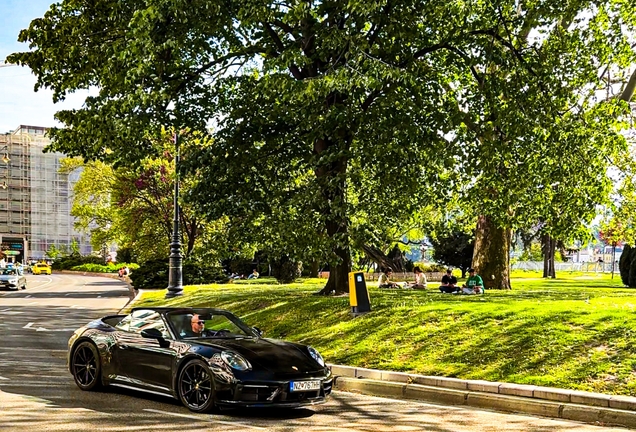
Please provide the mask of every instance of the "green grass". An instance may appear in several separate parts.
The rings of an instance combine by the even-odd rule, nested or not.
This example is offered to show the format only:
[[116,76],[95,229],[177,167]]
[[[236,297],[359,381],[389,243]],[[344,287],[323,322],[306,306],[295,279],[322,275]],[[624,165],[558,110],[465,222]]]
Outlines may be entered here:
[[312,345],[331,363],[423,374],[551,386],[617,394],[636,395],[636,313],[636,291],[623,288],[620,277],[589,273],[562,274],[558,280],[543,280],[538,273],[514,273],[513,291],[489,291],[483,296],[456,296],[437,292],[436,283],[428,283],[435,288],[427,290],[381,290],[369,285],[372,312],[356,318],[351,317],[348,297],[323,297],[312,295],[324,284],[324,280],[308,279],[289,285],[278,285],[274,280],[240,281],[233,284],[186,287],[184,296],[168,301],[164,300],[165,291],[146,292],[134,306],[155,305],[218,307],[228,309],[240,316],[249,324],[261,328],[267,337],[282,338]]

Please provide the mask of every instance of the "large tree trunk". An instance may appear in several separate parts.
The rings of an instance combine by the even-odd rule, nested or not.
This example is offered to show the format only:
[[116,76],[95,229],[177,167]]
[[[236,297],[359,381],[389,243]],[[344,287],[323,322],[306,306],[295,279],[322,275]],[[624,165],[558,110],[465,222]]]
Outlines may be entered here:
[[548,234],[544,234],[542,237],[542,248],[544,260],[543,278],[556,278],[555,267],[555,256],[557,241]]
[[480,216],[478,220],[475,239],[475,244],[472,263],[477,272],[482,278],[487,289],[511,289],[509,271],[509,255],[511,243],[512,232],[510,229],[497,227],[492,220],[486,216]]
[[318,278],[319,274],[319,262],[315,260],[311,262],[309,272],[309,277],[312,278]]
[[[325,287],[318,293],[323,295],[349,293],[348,276],[351,266],[351,260],[349,246],[348,217],[346,213],[346,174],[348,161],[347,157],[342,156],[334,160],[326,159],[330,161],[325,163],[319,161],[318,165],[314,171],[320,188],[321,198],[319,205],[320,212],[324,215],[327,235],[334,242],[333,253],[337,261],[335,264],[331,264],[329,278]],[[342,139],[338,142],[327,139],[318,139],[314,144],[314,153],[320,157],[325,152],[329,157],[336,152],[340,153],[348,148],[347,132],[343,131],[337,134]],[[336,94],[332,98],[337,99]]]

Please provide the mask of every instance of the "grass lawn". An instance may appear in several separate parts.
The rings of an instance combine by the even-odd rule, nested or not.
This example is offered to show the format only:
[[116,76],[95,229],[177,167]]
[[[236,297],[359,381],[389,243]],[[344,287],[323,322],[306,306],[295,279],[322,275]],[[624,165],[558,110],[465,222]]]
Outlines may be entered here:
[[372,312],[357,318],[351,317],[348,297],[322,297],[311,295],[322,287],[324,280],[306,279],[290,285],[279,285],[273,280],[239,281],[233,284],[186,287],[184,296],[164,301],[165,290],[145,292],[134,306],[154,305],[216,307],[228,309],[240,316],[250,325],[260,327],[267,337],[287,339],[313,345],[331,363],[433,375],[542,385],[636,396],[636,291],[623,288],[619,276],[588,273],[561,273],[556,280],[543,280],[537,272],[513,273],[513,291],[489,291],[483,296],[461,296],[439,293],[433,281],[429,290],[382,290],[369,286]]

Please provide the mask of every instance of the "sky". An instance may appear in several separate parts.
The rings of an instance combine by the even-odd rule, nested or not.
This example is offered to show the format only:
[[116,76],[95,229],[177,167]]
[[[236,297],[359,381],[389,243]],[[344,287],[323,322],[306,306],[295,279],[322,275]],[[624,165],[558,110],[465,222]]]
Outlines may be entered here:
[[[20,125],[29,125],[49,127],[61,125],[54,119],[55,112],[63,109],[80,108],[87,93],[75,94],[69,96],[64,102],[53,104],[52,99],[52,92],[44,89],[34,92],[34,87],[36,80],[30,69],[16,66],[0,67],[0,133],[5,133],[14,130]],[[29,49],[28,44],[21,44],[16,41],[20,30],[27,28],[32,20],[43,16],[55,0],[0,0],[0,60],[4,61],[8,54],[15,52],[25,51]]]

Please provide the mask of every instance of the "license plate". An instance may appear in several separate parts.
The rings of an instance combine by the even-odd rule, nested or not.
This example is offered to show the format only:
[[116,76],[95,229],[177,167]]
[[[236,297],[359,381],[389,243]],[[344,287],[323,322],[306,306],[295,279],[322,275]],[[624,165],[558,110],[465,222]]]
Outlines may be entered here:
[[320,389],[320,380],[314,381],[298,381],[290,382],[290,392],[309,391],[314,391]]

